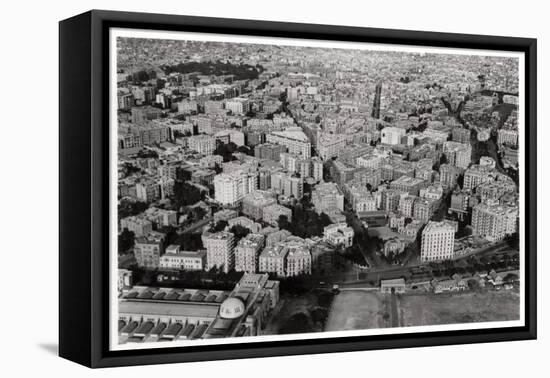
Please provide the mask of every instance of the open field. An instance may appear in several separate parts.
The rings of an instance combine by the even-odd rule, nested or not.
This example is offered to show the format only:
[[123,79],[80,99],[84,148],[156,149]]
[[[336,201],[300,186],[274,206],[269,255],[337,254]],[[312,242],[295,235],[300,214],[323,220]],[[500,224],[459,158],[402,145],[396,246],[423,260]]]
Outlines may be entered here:
[[325,331],[333,331],[363,329],[385,328],[390,326],[389,317],[389,295],[386,296],[378,292],[354,291],[342,291],[340,294],[336,295],[332,303],[328,319],[325,327]]
[[334,298],[324,330],[329,331],[369,329],[429,325],[454,324],[461,323],[515,320],[519,319],[519,294],[517,290],[505,291],[499,291],[465,292],[449,294],[438,294],[426,293],[396,295],[393,302],[390,295],[372,291],[358,291],[343,291]]
[[458,293],[450,294],[407,294],[399,297],[398,304],[399,326],[414,326],[496,321],[519,320],[519,294],[516,290],[510,291],[492,291]]

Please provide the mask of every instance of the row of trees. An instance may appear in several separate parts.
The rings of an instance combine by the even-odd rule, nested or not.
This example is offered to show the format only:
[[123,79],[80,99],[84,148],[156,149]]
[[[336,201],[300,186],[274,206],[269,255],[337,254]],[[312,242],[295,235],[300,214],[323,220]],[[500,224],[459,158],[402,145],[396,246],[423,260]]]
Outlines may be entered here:
[[433,275],[437,277],[451,276],[455,274],[463,275],[464,274],[469,274],[471,275],[482,272],[487,272],[493,270],[497,271],[508,270],[515,270],[519,268],[519,262],[509,257],[498,258],[495,255],[493,259],[482,258],[483,260],[474,258],[468,260],[467,265],[463,266],[458,266],[457,263],[451,260],[438,263],[430,263],[430,267]]
[[[213,268],[208,271],[191,271],[163,272],[156,270],[134,269],[134,276],[135,282],[142,285],[153,286],[174,287],[178,288],[185,287],[191,287],[197,289],[201,289],[232,290],[243,274],[242,272],[237,272],[233,270],[226,273],[216,268]],[[172,277],[176,279],[158,281],[159,275]]]

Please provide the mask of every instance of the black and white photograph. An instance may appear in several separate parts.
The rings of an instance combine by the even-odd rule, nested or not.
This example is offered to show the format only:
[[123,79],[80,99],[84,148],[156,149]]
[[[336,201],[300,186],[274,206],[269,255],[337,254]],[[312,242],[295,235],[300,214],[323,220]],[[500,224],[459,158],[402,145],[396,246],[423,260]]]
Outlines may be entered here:
[[115,350],[392,334],[515,327],[525,325],[525,186],[525,111],[524,54],[517,52],[175,32],[116,29],[110,30],[110,164],[111,232],[110,255],[110,349]]
[[353,378],[474,378],[543,377],[549,366],[550,330],[547,326],[550,238],[546,238],[550,199],[545,193],[550,187],[550,128],[548,124],[550,28],[544,4],[535,0],[387,1],[279,1],[84,0],[58,3],[25,0],[3,4],[2,41],[2,260],[2,377],[201,378]]

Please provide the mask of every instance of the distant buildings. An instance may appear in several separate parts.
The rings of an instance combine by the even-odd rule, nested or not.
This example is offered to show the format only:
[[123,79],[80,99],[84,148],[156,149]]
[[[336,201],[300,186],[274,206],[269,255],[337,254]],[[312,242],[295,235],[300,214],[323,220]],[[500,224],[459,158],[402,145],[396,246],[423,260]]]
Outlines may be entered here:
[[455,225],[445,221],[440,222],[430,221],[426,226],[422,232],[421,247],[421,261],[431,261],[451,259],[454,255],[454,235],[456,231]]
[[133,107],[131,110],[131,120],[134,125],[141,125],[146,123],[154,119],[160,118],[162,114],[162,110],[151,106],[145,106],[141,107]]

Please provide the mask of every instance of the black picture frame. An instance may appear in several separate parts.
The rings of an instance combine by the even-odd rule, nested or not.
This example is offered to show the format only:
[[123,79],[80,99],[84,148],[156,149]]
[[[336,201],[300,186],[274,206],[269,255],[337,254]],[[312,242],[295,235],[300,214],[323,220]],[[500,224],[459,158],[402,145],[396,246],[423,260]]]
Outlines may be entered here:
[[[90,367],[102,367],[243,358],[443,345],[535,339],[537,326],[536,309],[536,81],[537,39],[336,26],[153,14],[93,10],[62,21],[59,25],[59,76],[60,156],[59,295],[59,356]],[[496,50],[525,52],[525,90],[526,151],[525,181],[519,190],[526,190],[525,219],[525,249],[526,280],[522,284],[525,291],[525,327],[463,330],[306,340],[262,342],[182,348],[175,347],[118,351],[109,351],[108,344],[108,266],[109,234],[108,143],[109,127],[108,32],[110,27],[312,39]]]

